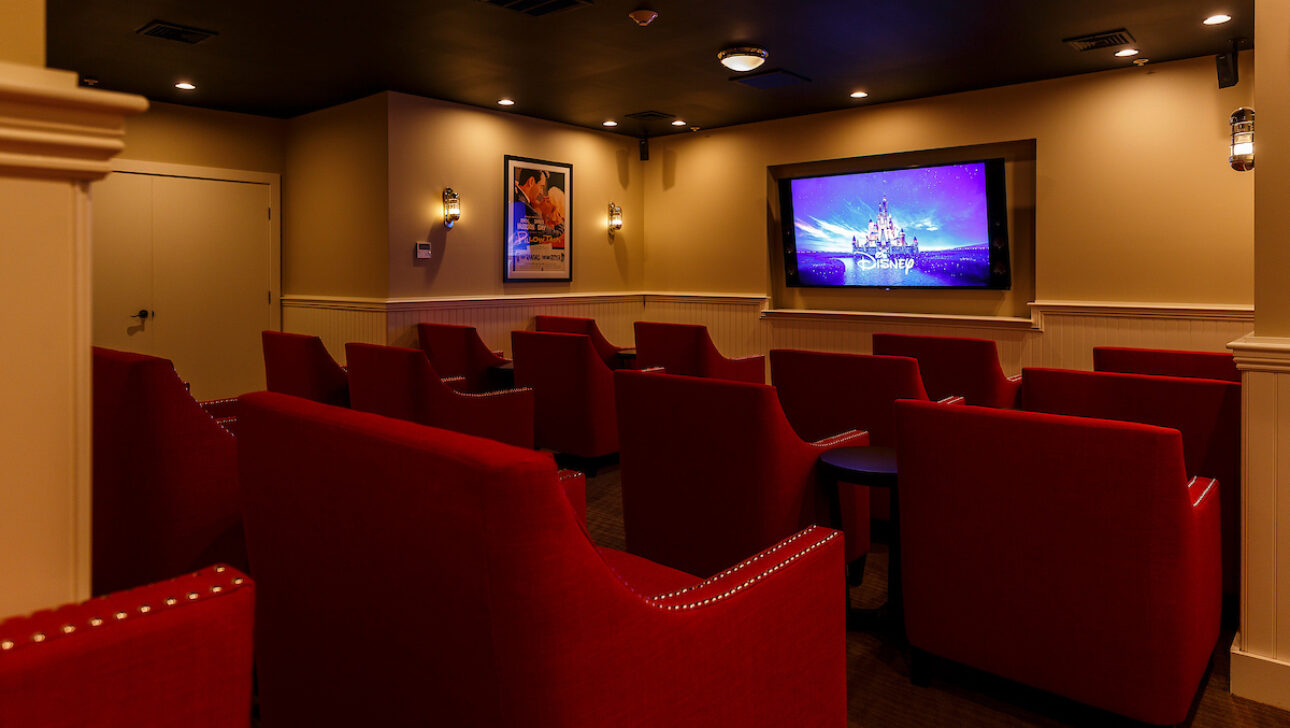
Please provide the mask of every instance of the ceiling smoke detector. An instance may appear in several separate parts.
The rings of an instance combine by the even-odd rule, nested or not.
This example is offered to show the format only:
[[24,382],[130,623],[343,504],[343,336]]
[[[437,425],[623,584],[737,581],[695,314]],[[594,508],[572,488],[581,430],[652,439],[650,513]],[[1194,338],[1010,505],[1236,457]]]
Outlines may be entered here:
[[657,12],[647,8],[642,7],[628,13],[628,17],[639,26],[644,27],[650,25],[658,16]]

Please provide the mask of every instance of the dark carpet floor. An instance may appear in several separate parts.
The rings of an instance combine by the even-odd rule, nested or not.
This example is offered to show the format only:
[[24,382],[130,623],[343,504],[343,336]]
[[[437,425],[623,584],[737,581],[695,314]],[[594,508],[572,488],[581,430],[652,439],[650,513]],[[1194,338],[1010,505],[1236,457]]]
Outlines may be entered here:
[[[1120,728],[1139,724],[961,666],[936,663],[929,688],[910,685],[908,650],[901,642],[882,634],[851,630],[848,634],[848,725],[869,728],[924,728],[970,726],[1067,726]],[[1233,635],[1224,633],[1203,687],[1186,724],[1195,728],[1230,726],[1258,728],[1290,727],[1290,713],[1230,695],[1227,648]],[[598,545],[622,549],[624,545],[620,481],[618,467],[606,467],[587,482],[588,530]],[[887,554],[884,545],[876,544],[867,561],[863,584],[850,591],[854,606],[877,607],[886,598]]]

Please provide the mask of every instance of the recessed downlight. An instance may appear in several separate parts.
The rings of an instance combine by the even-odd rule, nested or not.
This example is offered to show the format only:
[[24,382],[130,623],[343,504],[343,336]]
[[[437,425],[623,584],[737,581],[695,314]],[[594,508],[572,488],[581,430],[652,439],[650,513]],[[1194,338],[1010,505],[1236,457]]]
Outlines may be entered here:
[[618,124],[618,122],[614,120],[606,120],[602,122],[602,126],[609,127],[616,127]]
[[1127,48],[1116,52],[1114,55],[1121,58],[1130,57],[1138,55],[1140,52],[1137,48]]
[[175,83],[175,88],[182,90],[195,90],[196,86],[192,83],[187,81],[183,81]]
[[500,98],[497,102],[498,105],[510,107],[509,106],[514,106],[515,102],[512,98]]
[[676,119],[671,122],[671,125],[675,127],[684,127],[688,123],[681,119]]
[[1232,20],[1232,16],[1225,14],[1215,14],[1204,19],[1203,24],[1207,26],[1221,25]]
[[850,93],[850,98],[857,99],[861,99],[866,98],[870,95],[866,91],[858,90]]

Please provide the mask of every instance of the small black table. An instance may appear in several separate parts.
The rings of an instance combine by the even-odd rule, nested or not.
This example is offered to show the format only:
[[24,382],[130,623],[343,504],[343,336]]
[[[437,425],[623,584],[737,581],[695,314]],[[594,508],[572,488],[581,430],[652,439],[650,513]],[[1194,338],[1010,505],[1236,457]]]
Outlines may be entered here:
[[876,622],[884,623],[899,636],[904,635],[902,590],[901,579],[897,461],[895,448],[870,446],[837,448],[823,453],[817,461],[817,470],[829,495],[832,525],[838,528],[842,526],[841,504],[838,484],[843,483],[890,489],[891,542],[889,548],[888,602],[877,610],[851,609],[848,596],[848,624],[862,626]]
[[617,351],[615,355],[618,359],[626,363],[635,361],[637,357],[637,353],[635,348],[625,348]]
[[487,374],[488,389],[509,389],[514,388],[515,384],[514,363],[509,361],[505,363],[489,367]]

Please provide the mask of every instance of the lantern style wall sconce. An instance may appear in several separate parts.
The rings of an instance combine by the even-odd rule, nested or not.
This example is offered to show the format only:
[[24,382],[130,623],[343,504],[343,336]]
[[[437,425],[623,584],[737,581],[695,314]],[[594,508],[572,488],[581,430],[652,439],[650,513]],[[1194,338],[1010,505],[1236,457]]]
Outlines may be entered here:
[[1248,171],[1254,169],[1254,109],[1247,107],[1240,107],[1232,113],[1230,118],[1231,132],[1231,139],[1229,163],[1232,168],[1237,171]]
[[610,202],[608,206],[608,227],[611,234],[621,230],[623,226],[622,210],[620,206]]
[[459,194],[452,190],[452,188],[445,188],[443,192],[443,203],[444,225],[445,229],[451,230],[459,219],[461,215],[460,202]]

